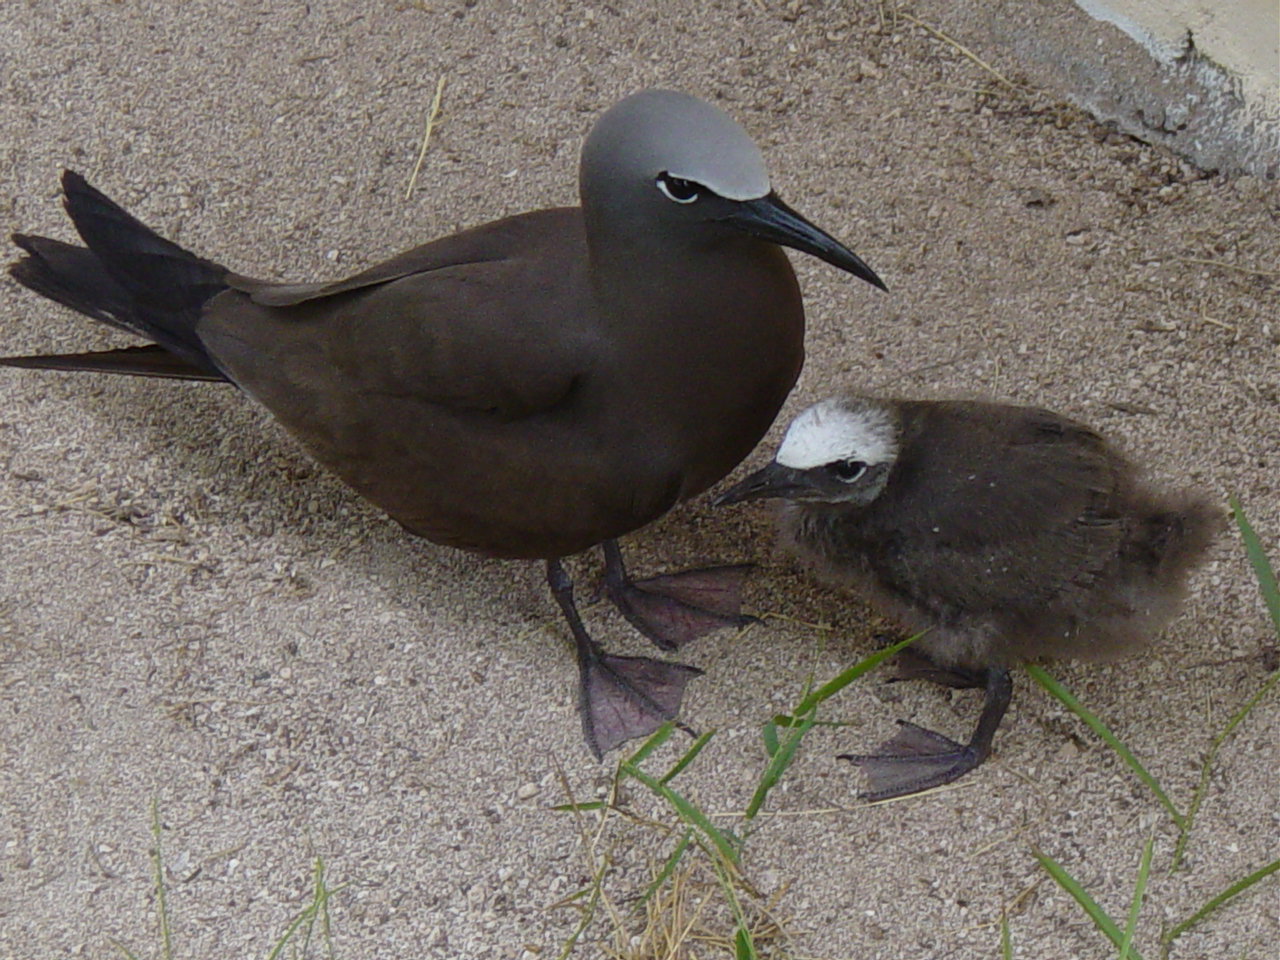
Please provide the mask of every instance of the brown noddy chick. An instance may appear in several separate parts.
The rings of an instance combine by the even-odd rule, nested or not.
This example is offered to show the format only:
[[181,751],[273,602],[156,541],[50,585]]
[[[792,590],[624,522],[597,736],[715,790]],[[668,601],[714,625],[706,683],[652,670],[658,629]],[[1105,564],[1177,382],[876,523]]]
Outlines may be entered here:
[[1140,484],[1134,467],[1091,428],[1043,409],[986,402],[891,400],[849,395],[825,400],[801,412],[788,428],[774,461],[718,497],[717,503],[779,497],[782,543],[828,581],[854,590],[912,633],[926,631],[903,658],[904,674],[956,686],[982,686],[986,695],[981,717],[967,745],[902,720],[898,734],[869,755],[844,755],[865,770],[870,788],[861,796],[873,800],[905,795],[955,780],[984,762],[1012,695],[1010,665],[1040,656],[1106,660],[1128,653],[1172,618],[1182,597],[1187,572],[1203,555],[1222,518],[1205,501],[1191,495],[1159,493]]
[[855,254],[792,210],[773,193],[760,151],[741,127],[716,107],[680,92],[652,90],[625,99],[602,115],[585,142],[579,170],[581,206],[531,211],[440,238],[335,283],[278,283],[241,276],[166,241],[70,171],[63,178],[66,209],[86,247],[20,234],[13,239],[28,255],[10,268],[18,282],[81,313],[147,339],[152,344],[98,353],[7,358],[5,365],[228,381],[265,406],[317,459],[412,532],[435,542],[495,557],[545,560],[550,587],[572,630],[580,666],[580,703],[586,740],[597,755],[674,717],[693,668],[650,658],[609,656],[584,630],[560,557],[604,544],[607,594],[633,624],[666,650],[718,626],[743,622],[738,601],[743,568],[723,567],[632,582],[614,539],[646,524],[724,477],[762,438],[798,376],[803,356],[803,310],[796,278],[781,244],[807,252],[880,287],[884,284]]

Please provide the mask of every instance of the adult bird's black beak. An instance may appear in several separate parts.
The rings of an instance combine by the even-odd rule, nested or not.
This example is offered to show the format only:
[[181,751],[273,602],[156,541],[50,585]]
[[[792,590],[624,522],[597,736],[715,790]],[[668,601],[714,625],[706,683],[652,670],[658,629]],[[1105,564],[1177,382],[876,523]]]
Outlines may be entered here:
[[777,498],[789,498],[805,488],[804,471],[781,465],[775,461],[755,472],[714,499],[713,506],[719,506],[751,500]]
[[859,257],[834,238],[811,223],[781,200],[773,191],[761,198],[737,202],[725,221],[755,237],[809,253],[886,291],[887,287],[877,274]]

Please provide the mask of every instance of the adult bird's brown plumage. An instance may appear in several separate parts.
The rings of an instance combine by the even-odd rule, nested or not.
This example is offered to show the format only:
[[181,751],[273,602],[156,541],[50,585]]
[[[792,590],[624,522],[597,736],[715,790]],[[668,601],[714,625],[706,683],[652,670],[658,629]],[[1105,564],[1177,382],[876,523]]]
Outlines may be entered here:
[[807,251],[878,286],[883,284],[857,256],[786,206],[772,191],[759,150],[741,127],[709,103],[672,91],[645,91],[620,102],[602,116],[585,142],[580,169],[581,206],[531,211],[438,239],[335,283],[277,283],[244,277],[165,241],[71,171],[63,177],[66,208],[86,247],[21,234],[13,239],[28,255],[10,268],[16,280],[43,296],[151,341],[151,345],[89,354],[6,358],[6,365],[229,381],[265,406],[323,464],[416,535],[494,557],[546,560],[549,584],[573,632],[581,670],[583,732],[596,755],[673,717],[693,668],[656,659],[607,655],[584,629],[560,558],[603,543],[608,594],[630,621],[667,650],[727,622],[737,624],[741,568],[715,568],[633,582],[613,541],[712,485],[746,456],[769,426],[798,375],[803,355],[803,312],[796,278],[779,243]]
[[933,401],[844,396],[821,401],[793,420],[773,462],[718,497],[718,503],[780,497],[781,541],[824,579],[857,593],[912,633],[924,631],[903,659],[903,674],[952,685],[985,687],[986,699],[977,727],[966,745],[909,723],[871,755],[847,755],[868,774],[870,800],[909,794],[957,779],[983,762],[1012,696],[1010,665],[1047,656],[1109,661],[1132,651],[1165,625],[1180,604],[1188,571],[1201,559],[1222,518],[1198,495],[1160,492],[1141,483],[1132,464],[1090,427],[1040,408],[971,401]]

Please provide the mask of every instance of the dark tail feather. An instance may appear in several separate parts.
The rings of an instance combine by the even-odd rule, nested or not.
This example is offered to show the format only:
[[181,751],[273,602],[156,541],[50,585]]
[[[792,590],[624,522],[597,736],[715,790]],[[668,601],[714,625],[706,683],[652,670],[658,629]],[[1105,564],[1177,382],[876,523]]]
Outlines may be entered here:
[[77,172],[66,170],[63,175],[64,205],[79,234],[110,275],[146,314],[179,315],[193,325],[204,303],[227,288],[224,279],[228,272],[225,268],[197,256],[160,236],[88,183]]
[[85,248],[42,237],[14,234],[11,240],[29,255],[9,265],[9,273],[22,285],[47,298],[109,325],[135,334],[140,333],[130,321],[134,308],[129,296],[108,274],[97,257]]
[[40,237],[14,235],[14,242],[29,254],[9,267],[10,274],[20,283],[39,294],[110,325],[153,341],[177,357],[176,364],[163,364],[154,356],[112,352],[107,354],[17,358],[10,365],[37,366],[60,369],[90,369],[157,376],[197,376],[201,379],[224,379],[194,331],[205,302],[226,289],[226,268],[198,257],[158,235],[70,170],[62,178],[66,209],[88,249]]
[[217,372],[193,365],[160,345],[151,344],[98,352],[0,358],[0,365],[21,368],[69,371],[88,371],[176,379],[226,382],[227,378]]

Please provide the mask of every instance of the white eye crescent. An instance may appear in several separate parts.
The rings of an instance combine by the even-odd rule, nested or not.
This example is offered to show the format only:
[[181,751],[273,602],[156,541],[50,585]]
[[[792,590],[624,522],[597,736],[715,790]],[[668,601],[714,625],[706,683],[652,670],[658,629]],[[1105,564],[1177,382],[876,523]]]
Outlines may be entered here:
[[693,181],[675,177],[664,171],[663,173],[659,174],[655,181],[658,188],[667,198],[677,203],[686,204],[693,203],[699,198],[701,186]]
[[867,463],[856,460],[841,460],[832,463],[827,466],[828,471],[844,483],[852,483],[858,480],[867,470]]

